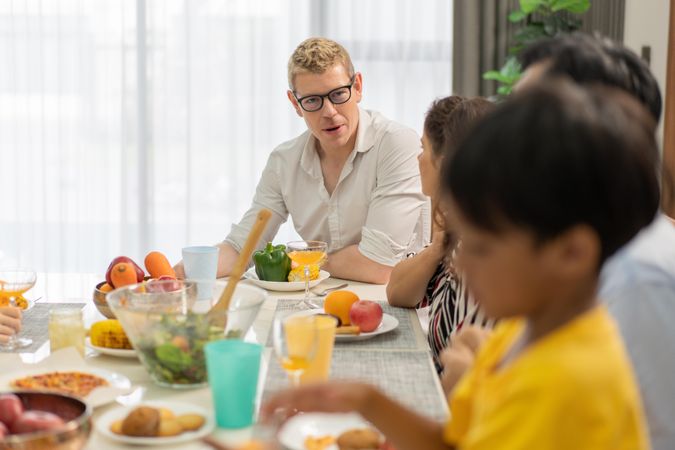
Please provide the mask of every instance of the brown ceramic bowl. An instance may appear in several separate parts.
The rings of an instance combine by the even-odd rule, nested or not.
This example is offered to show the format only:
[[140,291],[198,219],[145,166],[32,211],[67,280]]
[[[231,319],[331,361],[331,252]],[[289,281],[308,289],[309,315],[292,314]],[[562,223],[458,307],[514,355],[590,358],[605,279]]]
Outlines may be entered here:
[[93,300],[99,312],[107,318],[112,319],[116,318],[114,314],[111,309],[110,309],[106,300],[106,292],[101,291],[100,287],[107,282],[104,280],[96,285],[93,294]]
[[40,450],[44,449],[57,450],[79,450],[85,446],[91,431],[91,408],[84,402],[76,398],[56,393],[38,392],[12,392],[21,399],[25,410],[36,410],[50,412],[60,416],[66,423],[63,427],[56,430],[51,430],[7,436],[4,440],[0,438],[0,450]]

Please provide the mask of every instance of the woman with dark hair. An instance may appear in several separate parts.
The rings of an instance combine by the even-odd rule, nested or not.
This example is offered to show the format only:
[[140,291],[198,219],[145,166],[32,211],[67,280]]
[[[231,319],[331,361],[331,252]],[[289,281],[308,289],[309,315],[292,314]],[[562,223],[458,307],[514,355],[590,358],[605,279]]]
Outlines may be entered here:
[[444,159],[451,156],[460,140],[474,124],[493,109],[493,104],[486,99],[449,96],[433,102],[426,116],[421,141],[423,150],[418,157],[423,193],[431,198],[434,217],[433,226],[434,230],[431,244],[418,254],[399,263],[394,267],[386,290],[388,301],[392,306],[421,308],[430,306],[428,338],[436,368],[439,373],[443,370],[439,355],[459,329],[468,324],[490,325],[474,300],[468,293],[452,263],[450,244],[451,240],[445,229],[441,205],[437,198],[440,168]]

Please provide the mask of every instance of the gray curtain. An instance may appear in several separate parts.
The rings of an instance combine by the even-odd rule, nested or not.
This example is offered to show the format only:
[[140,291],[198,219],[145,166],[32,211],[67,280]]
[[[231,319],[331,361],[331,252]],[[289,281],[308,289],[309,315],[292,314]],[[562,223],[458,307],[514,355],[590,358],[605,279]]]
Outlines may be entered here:
[[[509,22],[507,17],[510,12],[518,9],[518,0],[454,0],[453,22],[453,93],[472,96],[489,96],[495,94],[497,85],[494,81],[482,80],[482,72],[500,68],[504,62],[515,31],[520,27]],[[623,42],[625,0],[591,0],[591,8],[580,18],[583,22],[581,30],[590,33],[596,32],[615,40]]]

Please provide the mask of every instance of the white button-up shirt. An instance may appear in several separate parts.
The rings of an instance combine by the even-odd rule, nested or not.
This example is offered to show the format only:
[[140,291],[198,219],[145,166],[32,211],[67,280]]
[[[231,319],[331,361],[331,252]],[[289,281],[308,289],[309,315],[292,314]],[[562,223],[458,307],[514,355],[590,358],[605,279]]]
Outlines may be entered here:
[[410,251],[418,251],[429,240],[430,228],[429,200],[422,194],[419,171],[416,157],[420,151],[420,139],[413,130],[390,120],[376,112],[359,109],[359,122],[355,146],[344,166],[332,196],[326,190],[316,146],[316,139],[309,130],[298,137],[279,146],[271,153],[256,190],[251,207],[238,224],[234,224],[225,241],[240,251],[260,209],[265,207],[274,213],[258,246],[273,240],[281,224],[291,215],[296,231],[305,240],[327,241],[329,253],[358,243],[360,252],[370,260],[392,267]]

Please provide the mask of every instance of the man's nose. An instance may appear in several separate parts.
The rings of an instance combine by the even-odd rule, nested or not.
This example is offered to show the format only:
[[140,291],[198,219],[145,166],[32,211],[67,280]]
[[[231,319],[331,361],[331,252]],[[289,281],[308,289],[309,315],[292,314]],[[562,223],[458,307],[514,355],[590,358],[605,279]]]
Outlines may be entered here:
[[337,115],[337,110],[335,106],[330,100],[327,96],[324,100],[324,102],[322,110],[322,115],[326,117],[333,117],[336,113]]

